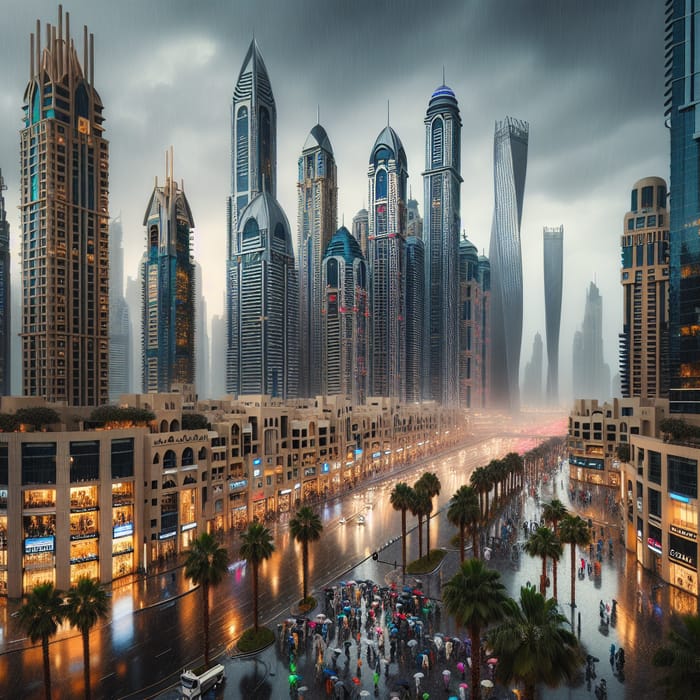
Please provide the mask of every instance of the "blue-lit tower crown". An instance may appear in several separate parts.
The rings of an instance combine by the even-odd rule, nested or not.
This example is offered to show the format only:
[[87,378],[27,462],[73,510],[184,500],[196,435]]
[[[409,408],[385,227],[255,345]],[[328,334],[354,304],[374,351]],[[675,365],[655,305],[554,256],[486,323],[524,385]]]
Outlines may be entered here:
[[402,400],[404,396],[405,347],[405,236],[407,189],[407,160],[402,143],[394,130],[388,125],[379,134],[371,151],[368,174],[368,251],[371,285],[370,302],[371,342],[370,358],[371,394],[377,396],[393,396]]
[[460,172],[461,120],[457,101],[453,91],[444,84],[435,90],[430,100],[424,122],[426,127],[424,187],[425,206],[422,238],[425,242],[425,288],[424,373],[426,378],[425,397],[447,405],[456,405],[459,399],[458,360],[458,309],[459,287],[458,265],[460,218],[460,191],[462,180]]
[[368,297],[369,279],[367,265],[358,242],[343,225],[334,235],[326,248],[322,264],[323,303],[322,308],[322,394],[327,395],[340,394],[351,398],[354,406],[365,402],[367,387],[368,324]]

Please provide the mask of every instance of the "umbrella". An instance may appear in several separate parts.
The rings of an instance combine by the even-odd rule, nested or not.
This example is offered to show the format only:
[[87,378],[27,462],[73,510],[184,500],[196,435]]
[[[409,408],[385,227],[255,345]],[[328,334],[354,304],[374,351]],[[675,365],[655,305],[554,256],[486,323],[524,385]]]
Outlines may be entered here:
[[447,669],[446,669],[442,671],[442,675],[445,677],[451,677],[451,671],[450,671]]
[[334,653],[339,654],[343,653],[341,649],[337,647],[333,649],[333,651]]
[[412,648],[416,646],[418,644],[417,640],[413,639],[412,639],[407,642],[408,646]]
[[353,677],[352,681],[355,685],[359,686],[361,683],[360,679],[357,677]]
[[491,680],[487,679],[485,679],[481,681],[481,683],[482,687],[487,688],[493,688],[494,684]]
[[323,674],[327,676],[331,677],[331,680],[335,675],[335,671],[329,668],[324,668],[323,670]]
[[457,668],[460,673],[464,673],[465,669],[465,667],[464,663],[460,662],[457,663]]
[[419,589],[414,589],[413,591],[413,595],[418,596],[424,596],[424,593]]
[[468,684],[464,682],[461,682],[459,686],[460,688],[464,688],[466,689],[468,688]]
[[418,672],[414,674],[414,678],[418,680],[422,679],[424,676],[424,675],[421,671]]
[[487,661],[488,664],[494,664],[494,665],[498,663],[498,659],[494,657],[490,658]]
[[369,691],[367,690],[363,690],[359,692],[360,697],[368,697],[371,695]]

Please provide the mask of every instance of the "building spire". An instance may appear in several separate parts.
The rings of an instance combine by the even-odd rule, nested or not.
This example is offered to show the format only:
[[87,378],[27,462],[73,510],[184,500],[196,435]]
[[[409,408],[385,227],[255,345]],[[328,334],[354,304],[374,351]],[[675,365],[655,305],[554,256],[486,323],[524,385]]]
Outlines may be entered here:
[[387,126],[390,126],[390,102],[391,101],[387,100]]
[[317,103],[317,124],[320,124],[320,104]]
[[445,67],[443,63],[442,70],[442,84],[443,86],[446,85],[445,80]]

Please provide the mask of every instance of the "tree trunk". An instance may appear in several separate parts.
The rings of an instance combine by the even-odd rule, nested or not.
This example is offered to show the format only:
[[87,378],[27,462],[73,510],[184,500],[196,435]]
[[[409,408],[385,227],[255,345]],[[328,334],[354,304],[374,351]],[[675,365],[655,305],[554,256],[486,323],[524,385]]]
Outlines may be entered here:
[[201,585],[203,600],[203,614],[204,636],[204,657],[205,665],[209,668],[209,645],[210,647],[209,637],[209,584],[203,581]]
[[480,672],[481,668],[480,630],[477,628],[470,630],[471,644],[471,680],[472,684],[471,691],[471,696],[472,700],[481,700]]
[[91,696],[90,669],[89,638],[89,629],[84,629],[82,632],[83,656],[84,672],[83,670],[84,680],[84,692],[86,700],[90,700]]
[[524,688],[523,700],[535,700],[536,694],[536,687],[531,684],[526,684]]
[[419,551],[419,558],[423,557],[423,519],[422,515],[418,515],[418,529]]
[[480,555],[479,548],[479,533],[476,527],[473,527],[472,531],[473,557],[478,559]]
[[575,601],[575,580],[576,558],[575,543],[571,542],[571,597],[572,609],[576,606]]
[[307,573],[308,569],[308,544],[305,539],[302,543],[302,559],[303,593],[303,600],[305,601],[307,597],[308,593]]
[[464,554],[465,546],[465,528],[462,524],[459,531],[460,543],[460,560],[462,564],[465,559],[465,552]]
[[42,639],[42,650],[43,658],[44,676],[45,700],[51,700],[52,695],[51,686],[51,677],[49,655],[49,638],[45,635]]
[[540,584],[540,593],[546,598],[546,585],[547,561],[546,556],[542,556],[542,572]]
[[558,561],[555,557],[553,560],[553,595],[554,599],[558,601],[557,585],[558,571]]
[[429,512],[426,518],[426,546],[427,554],[430,555],[430,523],[431,517]]
[[402,512],[402,571],[404,575],[406,571],[406,510],[402,509],[401,514]]
[[253,602],[254,624],[254,630],[257,635],[258,629],[258,567],[257,563],[253,563]]

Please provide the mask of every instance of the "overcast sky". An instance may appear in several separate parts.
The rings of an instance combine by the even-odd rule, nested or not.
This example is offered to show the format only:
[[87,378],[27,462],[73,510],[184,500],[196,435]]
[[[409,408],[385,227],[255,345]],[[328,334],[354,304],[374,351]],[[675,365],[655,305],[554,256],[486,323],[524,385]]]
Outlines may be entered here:
[[[339,216],[347,225],[366,200],[368,152],[386,121],[387,99],[390,103],[391,122],[406,148],[411,189],[423,213],[424,116],[430,94],[441,82],[444,64],[447,84],[456,92],[462,116],[462,225],[471,240],[488,254],[493,202],[493,133],[495,121],[509,115],[530,122],[530,140],[522,226],[525,296],[523,364],[530,358],[534,333],[543,332],[542,227],[564,225],[564,294],[560,348],[560,391],[565,399],[571,394],[572,335],[582,322],[586,288],[594,278],[602,290],[604,309],[604,350],[613,374],[617,373],[617,337],[621,324],[619,242],[632,184],[643,176],[658,175],[668,180],[668,135],[663,123],[663,3],[658,0],[395,0],[67,0],[73,36],[81,36],[84,23],[95,36],[95,83],[106,110],[105,136],[110,142],[110,214],[122,216],[126,251],[125,275],[135,276],[144,247],[143,216],[156,177],[164,178],[164,150],[173,144],[176,179],[183,179],[196,224],[195,256],[204,268],[204,290],[210,314],[222,312],[225,280],[225,202],[230,186],[230,108],[233,89],[253,32],[264,55],[277,105],[278,195],[296,237],[296,172],[301,147],[316,121],[317,106],[333,146],[338,168]],[[22,97],[29,75],[29,37],[37,21],[57,23],[57,3],[43,0],[4,0],[0,37],[0,166],[9,188],[6,195],[15,263],[19,259],[18,171]]]

